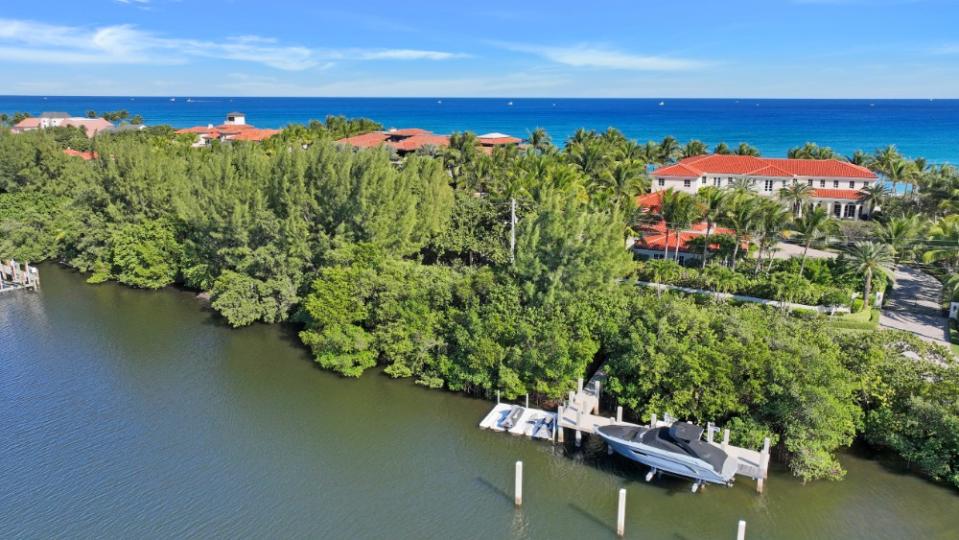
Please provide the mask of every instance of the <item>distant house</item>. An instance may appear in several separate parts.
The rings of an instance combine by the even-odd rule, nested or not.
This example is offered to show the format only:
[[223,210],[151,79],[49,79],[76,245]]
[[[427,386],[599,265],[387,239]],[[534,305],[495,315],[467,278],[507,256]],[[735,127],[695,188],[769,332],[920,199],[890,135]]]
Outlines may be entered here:
[[862,202],[862,190],[878,181],[878,177],[867,168],[835,159],[818,160],[806,159],[762,158],[750,156],[728,155],[702,155],[683,159],[676,163],[658,168],[651,173],[654,192],[669,189],[694,193],[704,186],[728,187],[738,182],[747,182],[753,191],[769,196],[776,196],[781,188],[794,184],[807,184],[811,189],[810,203],[815,207],[822,207],[836,218],[856,219],[866,216],[870,209],[864,208]]
[[247,123],[245,114],[238,112],[231,112],[226,115],[224,123],[217,126],[210,124],[206,126],[199,126],[177,130],[177,134],[195,134],[198,140],[191,146],[198,147],[207,146],[215,140],[222,142],[239,141],[252,141],[257,142],[265,140],[281,132],[281,130],[273,129],[261,129]]
[[393,129],[385,131],[377,131],[340,139],[335,142],[361,149],[385,146],[392,148],[400,155],[409,154],[428,146],[449,147],[449,136],[434,134],[426,130],[417,128],[407,128],[405,129]]
[[113,128],[113,124],[106,120],[99,118],[71,117],[68,113],[62,112],[44,112],[38,117],[27,118],[14,125],[11,130],[12,133],[22,133],[24,132],[55,127],[75,127],[84,131],[88,137],[93,137],[99,132]]
[[495,147],[506,146],[518,146],[523,140],[503,133],[494,132],[481,135],[477,137],[480,147],[485,153],[490,154]]
[[[336,142],[358,148],[369,148],[381,146],[386,146],[392,148],[401,156],[415,152],[427,146],[440,147],[448,147],[450,143],[450,137],[446,135],[441,135],[419,128],[406,128],[404,129],[392,129],[384,131],[377,131],[340,139]],[[523,140],[500,133],[491,133],[476,137],[481,150],[490,153],[494,147],[504,145],[518,145]]]

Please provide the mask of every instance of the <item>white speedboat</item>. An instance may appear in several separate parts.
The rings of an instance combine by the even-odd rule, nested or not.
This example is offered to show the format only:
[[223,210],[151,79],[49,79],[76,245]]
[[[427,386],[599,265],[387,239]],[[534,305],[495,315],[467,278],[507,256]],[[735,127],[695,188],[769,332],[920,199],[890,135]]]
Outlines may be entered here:
[[615,424],[598,428],[597,432],[612,449],[621,455],[649,466],[651,470],[645,480],[650,481],[660,472],[693,479],[693,492],[697,491],[704,482],[731,485],[737,470],[737,462],[735,458],[728,455],[719,447],[701,440],[703,428],[686,422],[677,422],[668,427],[649,428],[642,426]]

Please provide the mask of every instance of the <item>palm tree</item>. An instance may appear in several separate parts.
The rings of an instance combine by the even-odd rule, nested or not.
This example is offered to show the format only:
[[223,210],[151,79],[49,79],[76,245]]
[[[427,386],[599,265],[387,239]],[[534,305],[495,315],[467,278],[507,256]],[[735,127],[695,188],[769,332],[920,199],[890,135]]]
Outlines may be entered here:
[[757,234],[759,248],[756,269],[757,276],[762,268],[763,254],[765,253],[771,258],[773,249],[783,237],[786,230],[792,219],[792,213],[775,201],[766,199],[761,202],[757,227],[758,235]]
[[895,196],[897,191],[896,188],[898,183],[902,182],[911,183],[915,175],[914,163],[904,159],[898,159],[888,164],[888,168],[885,172],[887,177],[892,183],[892,191]]
[[923,260],[928,263],[935,262],[942,263],[949,273],[954,273],[959,265],[959,215],[952,215],[941,219],[929,229],[929,240],[933,245],[923,253]]
[[861,150],[857,150],[852,154],[845,158],[849,163],[860,166],[866,166],[869,161],[869,157],[866,153]]
[[642,147],[642,151],[644,156],[644,161],[648,163],[660,163],[660,149],[659,144],[653,141],[649,141]]
[[804,248],[801,257],[801,262],[799,274],[802,275],[808,250],[810,246],[813,242],[826,236],[834,229],[835,223],[826,211],[822,207],[818,207],[800,217],[793,225],[793,229],[798,235],[802,241]]
[[837,157],[836,153],[829,147],[821,147],[814,143],[810,142],[806,142],[803,146],[792,148],[787,152],[787,157],[797,159],[815,159],[819,160],[828,159],[833,159]]
[[[474,133],[468,132],[451,134],[448,147],[444,153],[444,162],[455,184],[460,184],[461,177],[465,174],[467,165],[473,162],[476,158],[478,154],[477,148],[478,142]],[[328,117],[327,124],[332,120]]]
[[959,274],[951,274],[947,279],[944,285],[944,290],[946,294],[946,298],[950,300],[955,300],[959,294]]
[[751,192],[755,182],[754,180],[744,177],[738,177],[729,182],[727,187],[731,190],[738,193],[747,193]]
[[707,146],[701,141],[697,140],[691,140],[682,148],[681,155],[683,158],[687,158],[707,154],[708,150]]
[[744,156],[748,156],[759,157],[761,152],[755,147],[744,142],[739,144],[735,151],[736,155]]
[[674,161],[676,157],[680,155],[681,149],[677,140],[671,136],[666,136],[659,145],[659,154],[657,162],[660,163],[668,163]]
[[731,268],[735,270],[740,247],[744,241],[748,242],[757,225],[760,209],[756,196],[745,192],[736,192],[731,198],[724,220],[734,231],[734,236],[736,242],[732,256]]
[[713,186],[708,186],[699,190],[697,195],[702,211],[702,217],[706,224],[702,257],[702,268],[705,269],[707,260],[708,250],[710,243],[710,237],[713,228],[725,213],[729,195],[730,192],[722,190]]
[[606,167],[608,157],[602,145],[596,142],[589,142],[572,146],[570,152],[570,161],[580,169],[591,180],[595,181]]
[[813,191],[812,187],[805,183],[794,182],[786,187],[782,188],[779,193],[779,198],[788,204],[796,217],[801,216],[803,207],[809,200]]
[[723,155],[727,155],[732,153],[728,145],[724,142],[720,142],[714,147],[713,152],[714,154]]
[[881,242],[889,246],[893,251],[896,264],[899,264],[910,250],[919,233],[920,227],[919,217],[915,215],[908,217],[897,217],[882,225],[877,234],[877,236]]
[[662,194],[660,214],[664,222],[666,237],[664,258],[669,258],[669,234],[671,229],[676,232],[676,253],[678,258],[679,239],[681,231],[691,226],[701,214],[695,197],[687,193],[670,188]]
[[849,251],[849,259],[853,269],[864,276],[863,301],[868,310],[873,276],[882,274],[892,279],[894,260],[891,248],[887,245],[870,241],[856,242]]
[[861,190],[860,202],[869,208],[869,215],[871,215],[884,204],[889,192],[885,185],[875,181],[874,183],[866,187]]
[[602,171],[594,186],[608,195],[612,200],[614,205],[619,206],[630,203],[639,194],[647,191],[651,185],[649,179],[645,174],[643,164],[633,161],[620,161]]
[[536,128],[529,134],[528,141],[529,145],[536,151],[540,153],[547,153],[552,147],[552,140],[544,128]]

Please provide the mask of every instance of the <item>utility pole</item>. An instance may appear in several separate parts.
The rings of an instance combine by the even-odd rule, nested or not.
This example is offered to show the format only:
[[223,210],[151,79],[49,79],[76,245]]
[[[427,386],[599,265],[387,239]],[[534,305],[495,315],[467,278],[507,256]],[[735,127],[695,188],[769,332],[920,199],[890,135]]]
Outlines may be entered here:
[[515,255],[516,233],[515,229],[516,225],[516,202],[515,198],[511,198],[510,205],[511,216],[510,221],[510,263],[515,265]]

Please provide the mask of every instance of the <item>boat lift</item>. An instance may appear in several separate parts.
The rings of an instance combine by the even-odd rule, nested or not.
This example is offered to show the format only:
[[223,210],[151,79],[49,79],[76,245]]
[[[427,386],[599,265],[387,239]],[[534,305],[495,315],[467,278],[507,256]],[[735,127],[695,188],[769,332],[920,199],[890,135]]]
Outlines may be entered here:
[[[529,400],[527,394],[525,406],[501,403],[497,391],[497,403],[479,424],[480,428],[517,435],[524,435],[533,439],[550,440],[556,443],[563,443],[566,429],[574,430],[576,447],[580,447],[583,433],[593,434],[598,427],[614,424],[637,425],[623,422],[623,408],[618,406],[615,417],[599,416],[600,393],[607,377],[601,368],[586,385],[579,379],[576,392],[570,391],[567,398],[557,409],[555,413],[529,407]],[[710,422],[706,428],[706,442],[720,448],[728,455],[737,458],[737,475],[750,478],[756,481],[757,492],[762,493],[768,476],[770,441],[767,437],[760,451],[734,446],[729,443],[730,433],[728,429],[720,429]],[[669,427],[676,421],[667,414],[661,420],[653,413],[648,427]],[[650,482],[658,474],[651,470],[645,477]],[[715,435],[722,430],[722,439],[717,443]],[[694,492],[700,486],[694,485]]]

